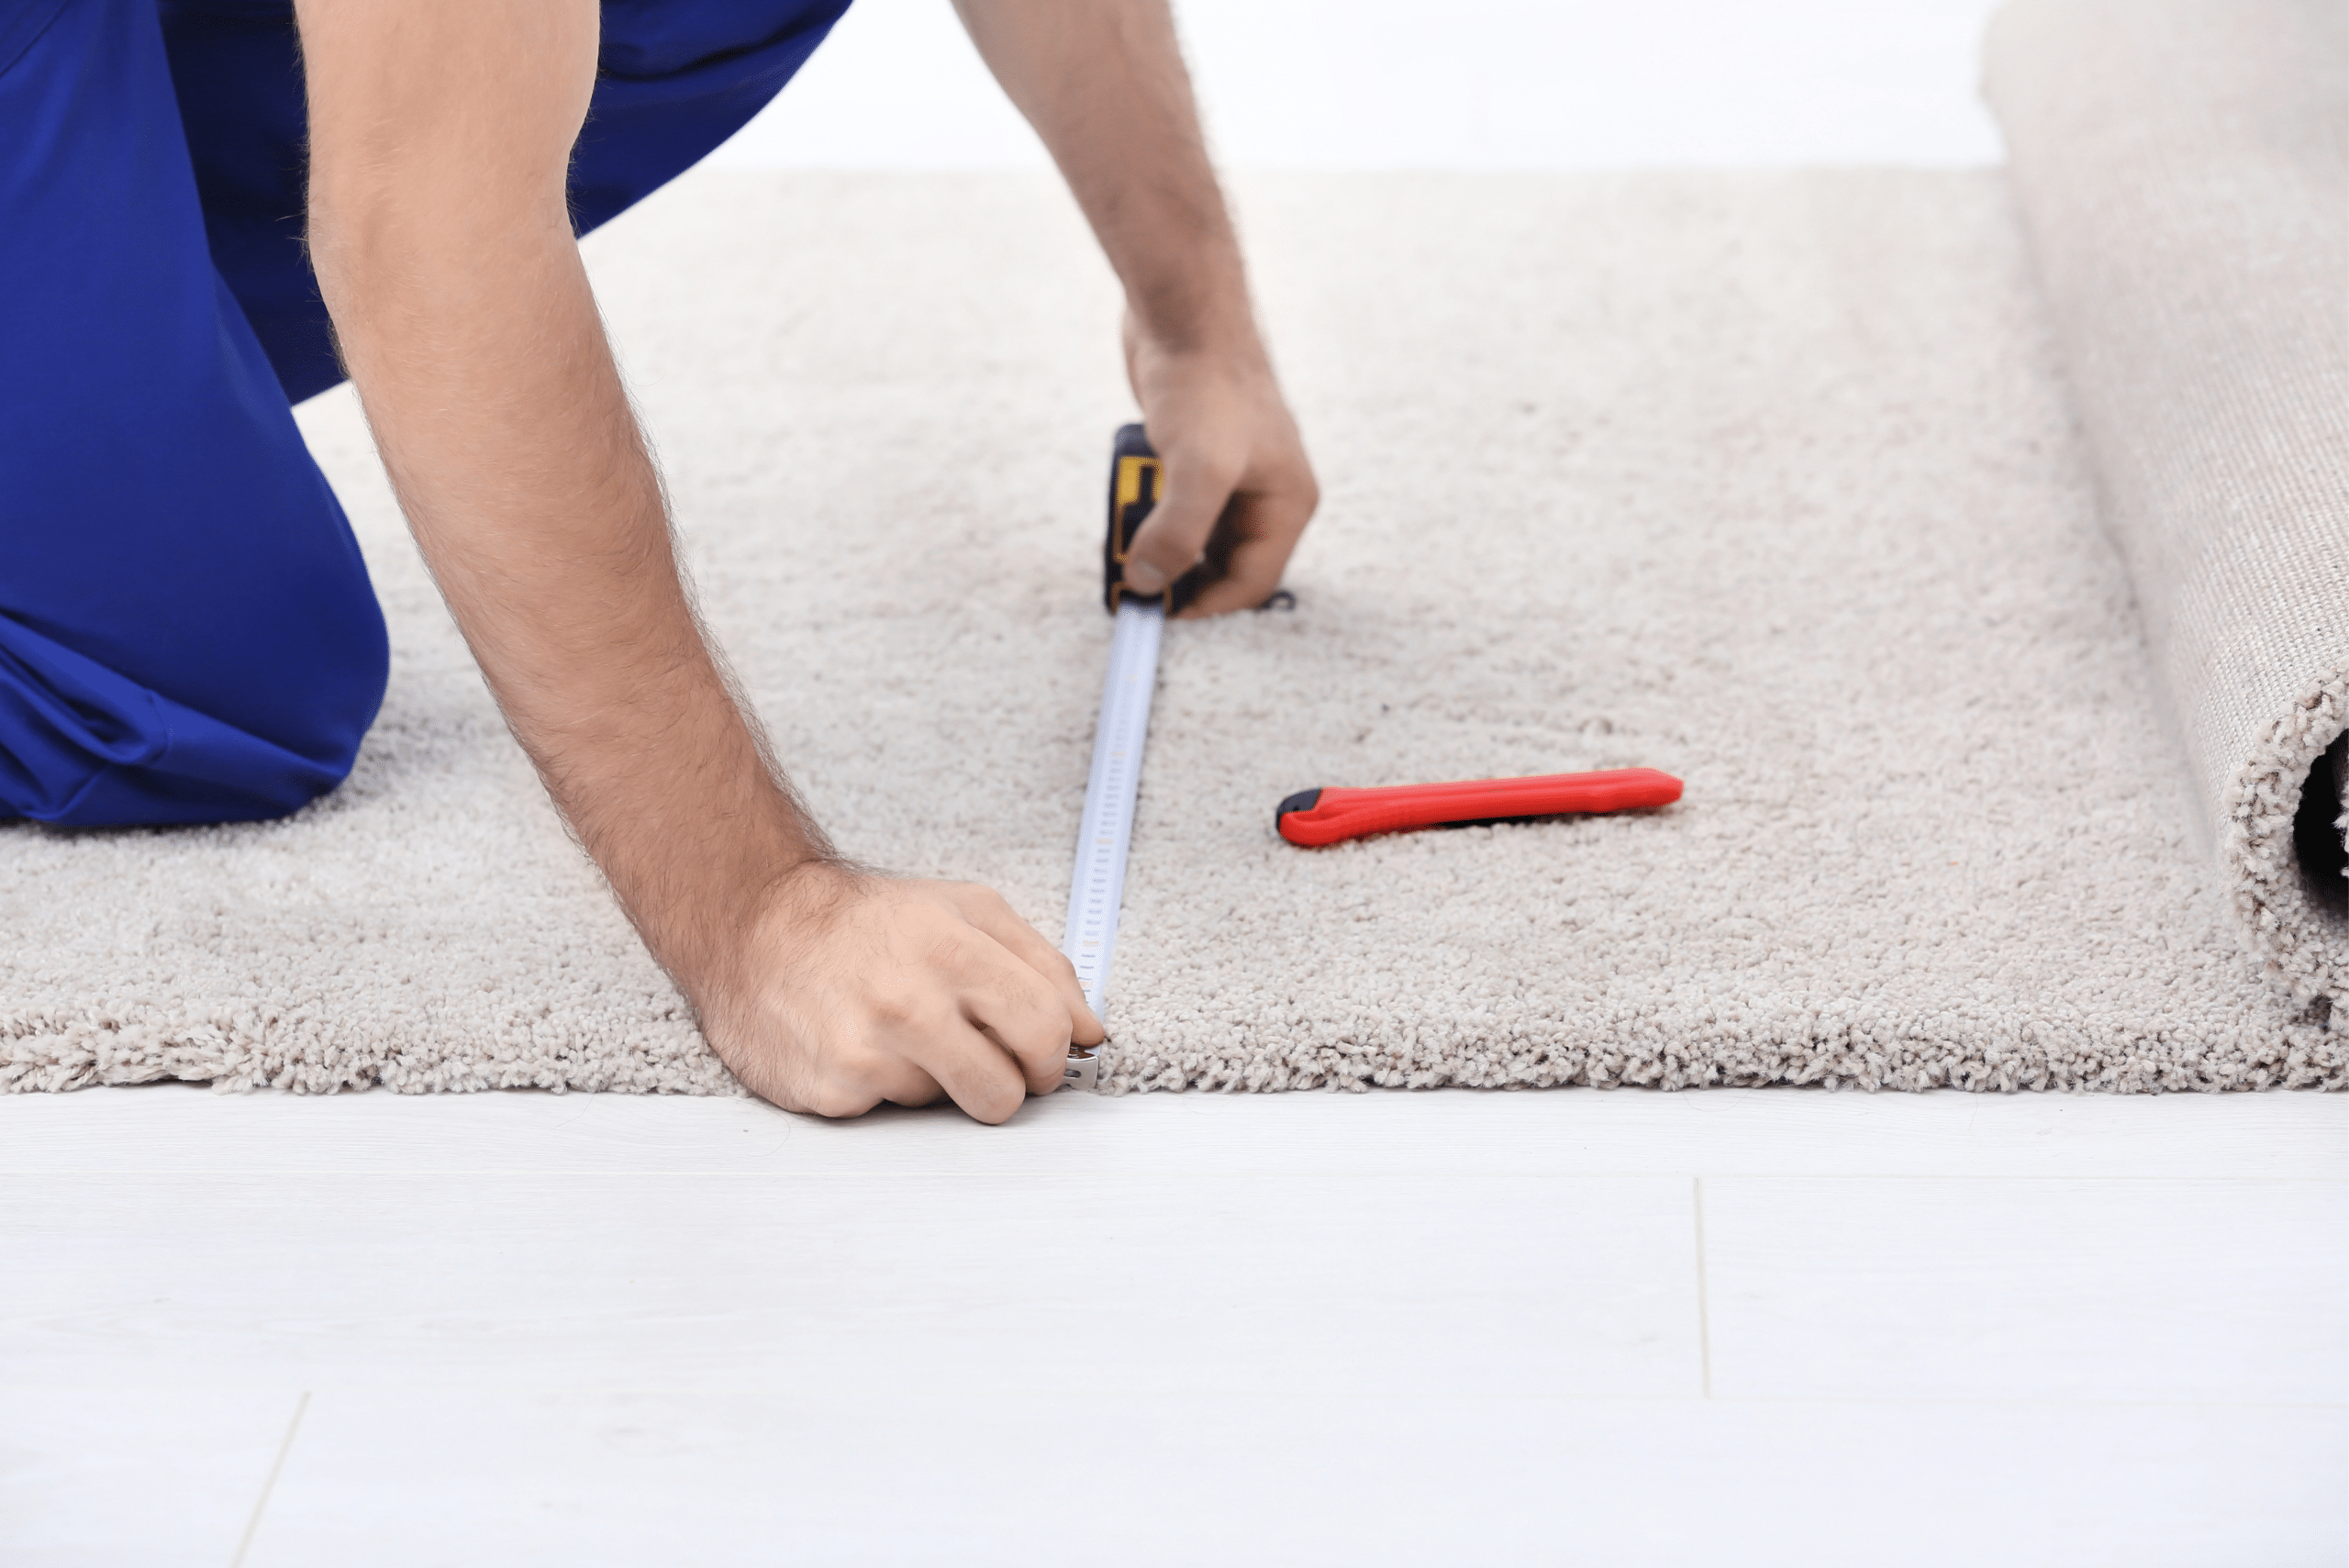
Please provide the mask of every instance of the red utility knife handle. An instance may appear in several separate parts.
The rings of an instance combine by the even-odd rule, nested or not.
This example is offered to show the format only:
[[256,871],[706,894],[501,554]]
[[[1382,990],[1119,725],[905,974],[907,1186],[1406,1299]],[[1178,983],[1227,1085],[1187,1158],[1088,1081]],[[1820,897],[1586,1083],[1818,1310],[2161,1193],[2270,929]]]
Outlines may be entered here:
[[1682,781],[1654,769],[1635,769],[1364,789],[1326,788],[1291,795],[1277,807],[1276,823],[1280,836],[1300,846],[1318,847],[1368,834],[1444,825],[1568,814],[1601,813],[1668,805],[1682,797]]

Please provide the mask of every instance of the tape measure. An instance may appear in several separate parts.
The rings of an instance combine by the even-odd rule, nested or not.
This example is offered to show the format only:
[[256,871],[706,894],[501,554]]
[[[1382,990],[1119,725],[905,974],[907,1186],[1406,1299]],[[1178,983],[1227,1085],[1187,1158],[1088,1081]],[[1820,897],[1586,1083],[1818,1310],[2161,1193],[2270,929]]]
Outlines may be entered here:
[[[1166,607],[1164,595],[1139,595],[1124,584],[1123,571],[1133,537],[1159,498],[1162,467],[1140,424],[1119,428],[1113,451],[1104,554],[1104,600],[1115,618],[1078,840],[1062,950],[1075,968],[1088,1004],[1100,1015],[1115,942]],[[1099,1047],[1073,1046],[1064,1067],[1063,1088],[1097,1088]]]

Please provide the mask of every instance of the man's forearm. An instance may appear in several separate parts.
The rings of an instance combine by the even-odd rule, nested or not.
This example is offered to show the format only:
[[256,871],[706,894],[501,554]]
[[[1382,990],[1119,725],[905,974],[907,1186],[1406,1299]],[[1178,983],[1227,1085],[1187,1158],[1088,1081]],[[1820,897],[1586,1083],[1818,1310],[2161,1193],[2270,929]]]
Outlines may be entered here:
[[310,234],[317,273],[350,368],[416,537],[509,723],[641,933],[695,1004],[707,1039],[748,1087],[790,1108],[852,1116],[885,1100],[918,1106],[947,1096],[987,1122],[1058,1086],[1071,1041],[1103,1039],[1070,963],[996,895],[974,885],[875,878],[838,863],[792,798],[707,644],[678,573],[659,484],[613,362],[570,228],[565,183],[597,69],[596,0],[297,0],[311,106]]
[[[446,79],[480,53],[477,41],[429,37],[437,15],[330,0],[304,0],[314,108],[311,238],[318,275],[351,373],[419,545],[517,736],[659,957],[690,968],[766,882],[824,849],[775,778],[707,651],[675,567],[659,484],[616,371],[568,224],[563,174],[594,73],[596,14],[593,5],[522,3],[503,37],[529,64],[519,91],[544,100],[516,114],[514,65],[505,61],[483,91],[500,95],[494,126],[470,116],[471,97]],[[403,102],[399,83],[435,83],[430,103]]]
[[994,74],[1044,140],[1117,271],[1141,327],[1171,349],[1257,350],[1240,248],[1206,148],[1166,0],[954,0],[968,30]]

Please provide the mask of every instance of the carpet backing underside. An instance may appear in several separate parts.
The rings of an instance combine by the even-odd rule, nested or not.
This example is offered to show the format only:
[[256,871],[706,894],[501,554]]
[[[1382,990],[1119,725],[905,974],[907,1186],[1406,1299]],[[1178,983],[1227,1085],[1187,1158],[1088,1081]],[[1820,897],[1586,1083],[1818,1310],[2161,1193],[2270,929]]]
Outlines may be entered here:
[[[2248,962],[2226,874],[2195,842],[2197,789],[2157,688],[2126,569],[2105,532],[2018,217],[1998,172],[1309,176],[1241,181],[1239,200],[1275,348],[1325,483],[1324,513],[1294,565],[1297,610],[1170,628],[1109,1005],[1112,1088],[1777,1084],[2142,1090],[2349,1084],[2341,1034]],[[1093,573],[1108,434],[1129,411],[1114,349],[1117,296],[1066,197],[1043,178],[788,175],[701,171],[590,243],[592,267],[666,471],[706,610],[809,800],[847,852],[896,870],[988,881],[1057,940],[1108,632]],[[394,628],[391,695],[349,784],[288,822],[164,833],[0,828],[0,1080],[19,1090],[178,1077],[243,1086],[738,1092],[545,802],[438,604],[344,391],[304,409],[304,427],[354,517]],[[1634,765],[1681,774],[1686,800],[1659,813],[1393,837],[1307,853],[1273,835],[1273,805],[1298,788]]]

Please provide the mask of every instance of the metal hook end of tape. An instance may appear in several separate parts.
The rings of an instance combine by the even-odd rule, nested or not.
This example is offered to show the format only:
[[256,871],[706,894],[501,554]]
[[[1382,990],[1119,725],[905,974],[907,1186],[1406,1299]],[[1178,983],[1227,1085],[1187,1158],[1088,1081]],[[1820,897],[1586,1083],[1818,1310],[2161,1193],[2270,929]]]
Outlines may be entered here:
[[1097,1090],[1100,1046],[1072,1046],[1065,1063],[1061,1087],[1064,1090],[1080,1090],[1092,1093]]

